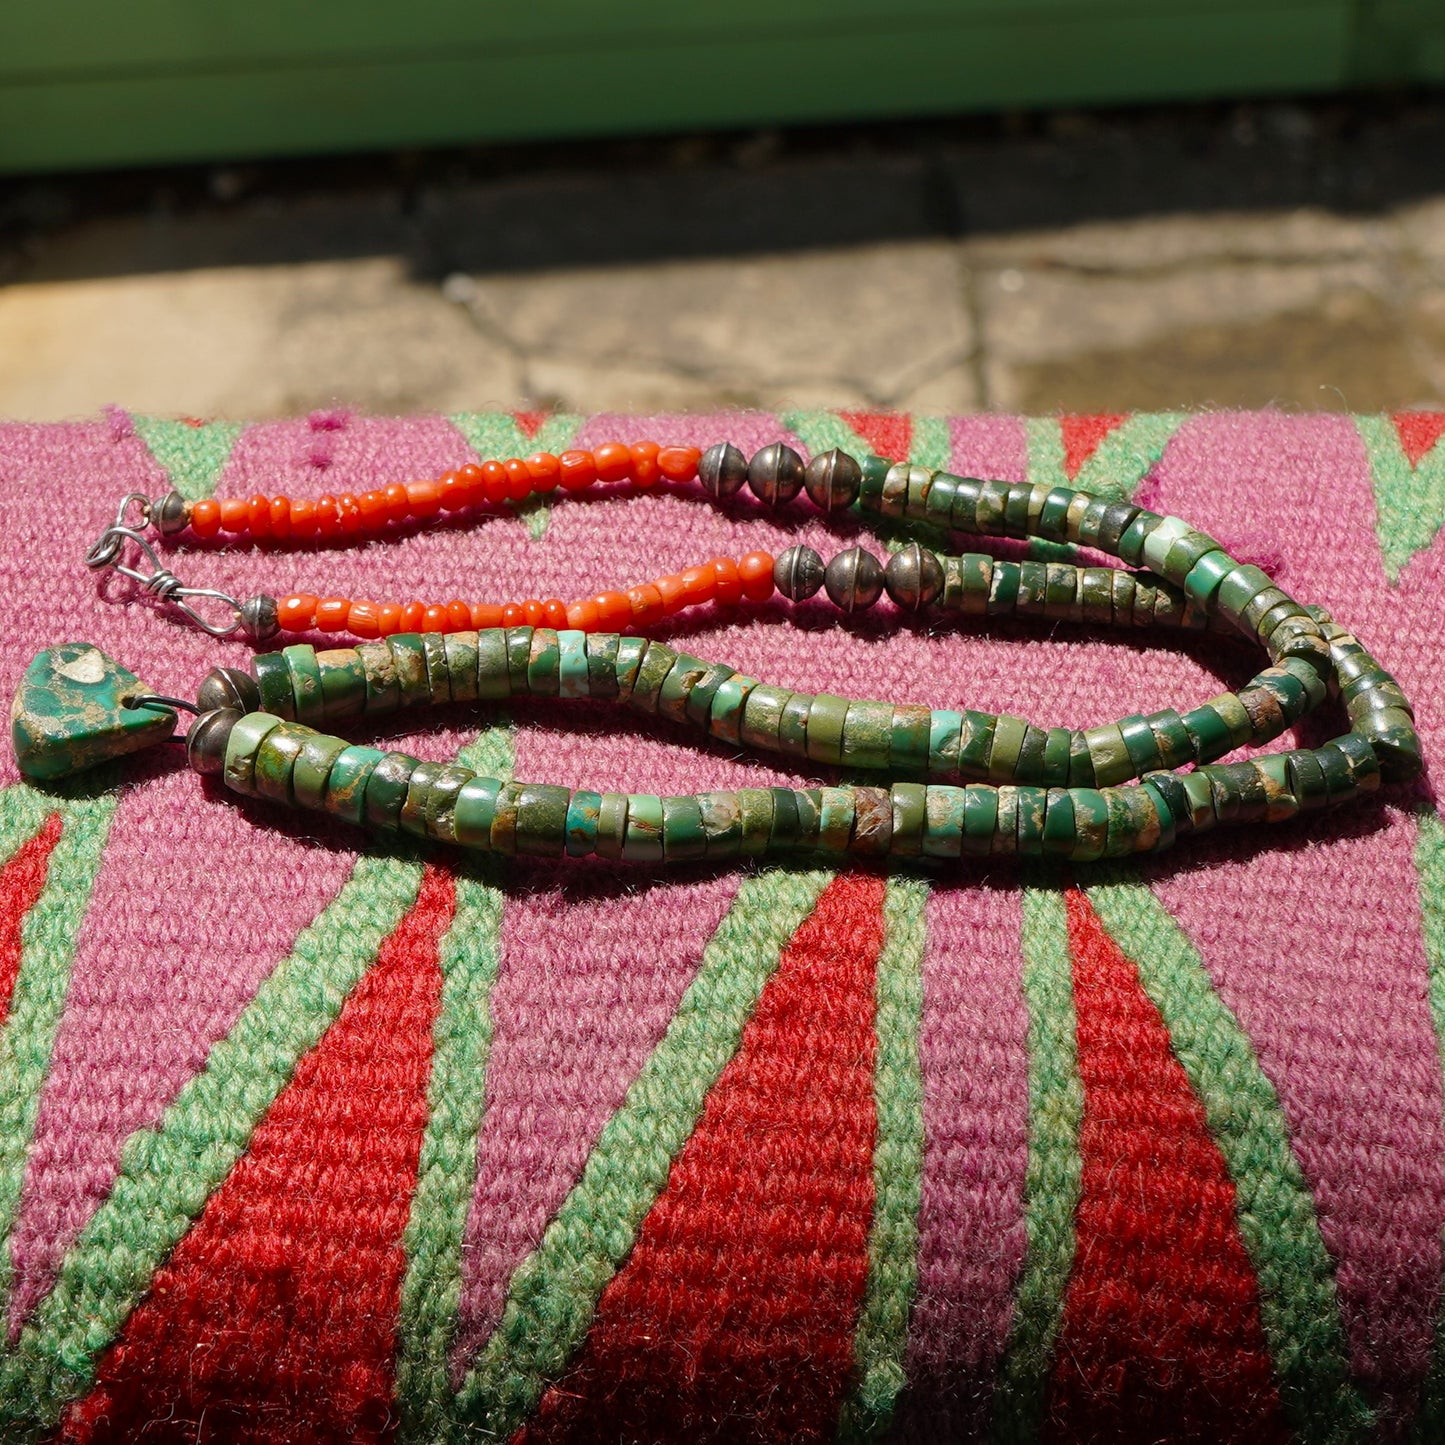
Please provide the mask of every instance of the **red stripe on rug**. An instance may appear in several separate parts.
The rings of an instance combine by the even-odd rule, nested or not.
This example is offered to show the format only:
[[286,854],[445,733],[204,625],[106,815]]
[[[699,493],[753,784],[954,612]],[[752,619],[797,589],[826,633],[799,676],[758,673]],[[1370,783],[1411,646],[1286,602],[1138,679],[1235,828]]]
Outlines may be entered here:
[[911,416],[906,414],[845,411],[837,413],[841,420],[869,444],[875,454],[900,462],[908,458],[911,446],[913,426]]
[[1060,418],[1060,430],[1064,453],[1063,467],[1068,480],[1073,481],[1107,436],[1129,418],[1127,414],[1098,414],[1094,415],[1065,415]]
[[405,1262],[402,1246],[426,1119],[433,1027],[442,991],[438,947],[455,910],[452,876],[428,866],[415,905],[382,946],[374,963],[258,1125],[246,1152],[211,1198],[103,1358],[94,1389],[68,1412],[61,1435],[67,1442],[221,1440],[293,1445],[336,1440],[379,1441],[393,1433],[395,1336]]
[[1287,1439],[1260,1315],[1258,1284],[1238,1230],[1235,1189],[1158,1011],[1143,989],[1136,968],[1106,931],[1084,894],[1071,889],[1067,909],[1077,1016],[1078,1066],[1085,1102],[1079,1140],[1083,1185],[1076,1218],[1077,1249],[1066,1298],[1050,1394],[1051,1436],[1068,1441],[1266,1441]]
[[1396,431],[1402,448],[1413,469],[1445,434],[1445,412],[1425,411],[1402,411],[1392,415],[1391,419]]
[[831,1438],[854,1368],[854,1330],[868,1275],[868,1236],[873,1204],[875,967],[884,940],[882,881],[846,875],[831,882],[786,949],[743,1032],[739,1048],[708,1095],[699,1123],[673,1163],[668,1183],[643,1223],[631,1255],[601,1296],[592,1328],[571,1370],[544,1395],[535,1417],[514,1436],[514,1442],[662,1441],[795,1442]]
[[549,413],[541,411],[520,411],[512,413],[513,419],[527,441],[533,439],[547,418]]
[[47,879],[50,856],[62,833],[62,816],[57,812],[49,815],[37,832],[13,854],[0,871],[0,1027],[8,1020],[13,993],[19,970],[24,920],[39,898]]

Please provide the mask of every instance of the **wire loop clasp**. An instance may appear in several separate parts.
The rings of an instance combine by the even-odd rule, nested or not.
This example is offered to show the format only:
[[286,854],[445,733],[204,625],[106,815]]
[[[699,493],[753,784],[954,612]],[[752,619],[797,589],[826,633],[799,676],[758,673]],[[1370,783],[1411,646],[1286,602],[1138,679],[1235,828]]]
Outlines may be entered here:
[[[112,570],[138,583],[158,600],[176,606],[198,627],[214,637],[227,637],[241,628],[241,604],[231,596],[217,589],[187,587],[163,564],[146,538],[130,524],[127,515],[132,502],[141,502],[140,526],[148,525],[153,505],[142,494],[131,494],[122,501],[115,521],[104,530],[85,555],[85,563],[92,571]],[[213,599],[225,605],[230,617],[223,623],[213,622],[191,605],[190,598]],[[135,561],[148,561],[152,570],[147,572],[125,562],[127,544],[133,543],[141,555]]]

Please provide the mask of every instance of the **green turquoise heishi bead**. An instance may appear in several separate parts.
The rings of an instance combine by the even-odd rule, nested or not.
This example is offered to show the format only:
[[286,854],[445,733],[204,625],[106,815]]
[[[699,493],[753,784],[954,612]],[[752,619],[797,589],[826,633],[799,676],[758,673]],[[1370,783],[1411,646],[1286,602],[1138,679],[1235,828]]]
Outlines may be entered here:
[[1119,540],[1115,555],[1130,566],[1137,566],[1142,562],[1144,544],[1151,532],[1163,520],[1158,515],[1146,510],[1140,512],[1124,530]]
[[770,790],[772,797],[772,817],[769,838],[769,849],[774,852],[788,852],[796,850],[800,844],[801,832],[799,809],[795,790],[783,787],[775,787]]
[[1299,810],[1299,803],[1291,789],[1286,754],[1272,754],[1250,760],[1252,765],[1260,776],[1267,797],[1265,821],[1271,823],[1285,821],[1295,816]]
[[924,775],[928,768],[932,713],[928,707],[916,705],[906,705],[893,707],[890,735],[889,767],[897,773]]
[[253,779],[255,796],[288,805],[295,803],[292,778],[296,761],[306,742],[315,735],[311,729],[292,722],[285,722],[269,731],[256,752]]
[[699,658],[686,654],[677,654],[659,689],[657,708],[658,714],[674,722],[687,721],[687,705],[691,691],[708,672],[710,664]]
[[961,849],[962,854],[973,856],[985,856],[993,851],[993,838],[997,829],[998,815],[998,790],[991,785],[981,784],[970,784],[965,787],[964,822]]
[[1065,787],[1069,781],[1070,753],[1074,734],[1068,728],[1050,728],[1045,735],[1040,782],[1050,787]]
[[893,813],[892,828],[892,852],[897,856],[915,857],[922,855],[924,834],[927,818],[927,786],[919,783],[897,782],[890,789]]
[[572,796],[570,789],[560,786],[528,783],[522,787],[517,802],[516,846],[518,854],[540,857],[560,857],[566,851],[568,815]]
[[425,810],[432,785],[439,777],[446,765],[432,761],[420,761],[413,768],[399,814],[399,825],[402,831],[418,836],[426,837]]
[[1133,612],[1136,589],[1134,575],[1122,570],[1116,570],[1111,575],[1112,605],[1112,620],[1116,625],[1133,626]]
[[1207,554],[1196,563],[1181,581],[1186,593],[1202,605],[1211,606],[1220,584],[1237,563],[1221,549]]
[[1019,565],[1019,589],[1015,605],[1016,611],[1028,615],[1038,615],[1043,612],[1047,593],[1048,571],[1046,563],[1024,559]]
[[1104,791],[1109,801],[1109,822],[1105,856],[1116,857],[1138,852],[1150,851],[1156,846],[1161,835],[1161,819],[1150,798],[1141,786],[1128,786]]
[[758,685],[755,679],[735,674],[720,685],[714,695],[710,709],[708,731],[714,738],[734,743],[741,743],[741,727],[747,699],[752,689]]
[[626,831],[622,854],[627,861],[654,862],[663,860],[663,804],[660,796],[645,794],[629,794]]
[[1229,622],[1240,625],[1245,612],[1252,601],[1264,591],[1273,587],[1272,580],[1259,568],[1250,564],[1239,564],[1222,581],[1215,597],[1215,607]]
[[527,690],[533,697],[557,697],[560,687],[559,677],[560,647],[556,631],[546,627],[537,627],[533,631],[527,666]]
[[1219,821],[1215,806],[1213,789],[1207,768],[1201,768],[1179,775],[1188,801],[1191,829],[1198,831],[1214,827]]
[[1082,546],[1097,547],[1099,534],[1107,511],[1114,503],[1111,498],[1106,497],[1092,496],[1078,521],[1076,541]]
[[734,675],[734,669],[724,664],[713,664],[689,692],[685,709],[686,720],[706,730],[709,725],[713,701],[719,688]]
[[980,480],[971,478],[955,478],[953,503],[950,520],[952,529],[970,532],[978,532],[976,517],[979,495],[983,484]]
[[425,649],[421,634],[399,634],[387,639],[387,645],[392,654],[399,696],[399,705],[403,707],[430,702],[431,696]]
[[1065,537],[1068,542],[1077,542],[1083,517],[1092,499],[1088,493],[1076,491],[1071,500],[1065,523]]
[[1080,570],[1070,564],[1048,563],[1046,567],[1046,580],[1043,615],[1052,620],[1077,620],[1082,614],[1079,600]]
[[807,731],[813,696],[805,693],[794,693],[782,710],[779,722],[778,737],[779,746],[784,754],[804,758],[808,756],[808,744]]
[[1117,550],[1123,534],[1139,514],[1140,509],[1130,502],[1114,502],[1104,512],[1095,545],[1109,554],[1117,555]]
[[490,852],[496,800],[503,785],[498,779],[479,776],[464,784],[458,793],[453,811],[453,828],[456,842],[461,845]]
[[996,534],[1003,532],[1009,488],[1009,483],[987,480],[979,486],[974,513],[975,529],[981,533]]
[[1418,775],[1423,764],[1420,740],[1409,714],[1402,709],[1384,709],[1355,720],[1352,725],[1352,735],[1366,740],[1378,762],[1383,777],[1390,782],[1405,782]]
[[[995,565],[993,557],[985,554],[969,553],[958,559],[963,590],[957,610],[966,615],[984,615],[988,613],[992,596]],[[1013,590],[1016,596],[1016,577]]]
[[[1166,579],[1177,582],[1188,574],[1201,558],[1216,550],[1221,550],[1219,542],[1206,534],[1192,531],[1175,541],[1169,549],[1162,569],[1152,569],[1161,572]],[[1231,570],[1231,575],[1238,571],[1237,567]],[[1238,595],[1236,588],[1230,595]]]
[[699,860],[706,856],[707,838],[697,798],[691,795],[662,797],[662,834],[663,856],[667,862],[675,862]]
[[1089,749],[1088,740],[1083,732],[1073,731],[1070,735],[1069,765],[1068,784],[1070,788],[1080,787],[1092,788],[1096,782],[1092,755]]
[[528,670],[530,665],[533,635],[533,628],[525,624],[504,629],[509,685],[512,695],[525,696],[528,692]]
[[1017,851],[1019,787],[1009,784],[997,786],[997,820],[991,846],[992,853],[996,855],[1014,855]]
[[889,703],[867,700],[854,700],[849,703],[845,718],[842,747],[842,763],[849,767],[883,769],[889,766],[892,741],[893,708]]
[[987,776],[990,781],[999,782],[1006,781],[1014,777],[1028,725],[1023,719],[1005,713],[996,719],[987,764]]
[[1378,736],[1367,737],[1355,731],[1333,740],[1329,745],[1342,752],[1349,761],[1354,781],[1357,787],[1364,791],[1372,791],[1378,787],[1381,774],[1381,766],[1377,751],[1380,744]]
[[963,721],[962,714],[954,710],[938,709],[931,712],[930,719],[928,749],[928,772],[931,778],[947,780],[956,777],[958,772],[958,752],[961,738]]
[[885,788],[861,786],[854,789],[854,825],[850,850],[858,857],[879,859],[888,857],[892,846],[893,802],[890,790]]
[[1102,791],[1087,787],[1071,787],[1068,791],[1073,810],[1074,828],[1074,844],[1071,855],[1073,860],[1085,862],[1094,861],[1104,856],[1107,849],[1110,811],[1108,796]]
[[284,721],[280,716],[264,711],[257,711],[245,715],[233,725],[227,740],[222,775],[223,782],[229,788],[243,795],[254,796],[254,767],[257,749],[268,734]]
[[740,740],[746,745],[773,751],[778,751],[778,734],[783,710],[792,694],[788,689],[756,684],[749,692],[745,702],[740,728]]
[[1269,804],[1261,777],[1251,761],[1233,764],[1212,764],[1207,768],[1214,797],[1216,814],[1221,822],[1242,821],[1261,821]]
[[601,794],[589,791],[576,791],[571,796],[565,820],[566,854],[570,857],[591,856],[596,850],[601,802]]
[[617,793],[603,793],[598,813],[596,853],[599,857],[612,861],[621,860],[626,839],[626,826],[629,802],[629,795]]
[[742,817],[736,793],[728,791],[715,791],[699,794],[697,799],[700,819],[706,842],[706,856],[710,858],[737,856],[742,842]]
[[650,645],[646,639],[628,636],[619,638],[617,651],[616,668],[618,691],[617,696],[624,701],[630,700],[643,659]]
[[1172,824],[1176,831],[1189,831],[1192,827],[1192,805],[1181,774],[1166,770],[1156,770],[1142,780],[1156,790],[1169,809]]
[[812,697],[807,724],[807,755],[810,760],[834,766],[842,764],[844,730],[849,703],[846,698],[827,694],[819,694]]
[[741,837],[739,852],[742,856],[760,856],[767,851],[772,830],[773,814],[773,794],[768,788],[743,788],[736,791],[740,815]]
[[1017,790],[1017,819],[1016,850],[1020,856],[1033,857],[1042,856],[1044,851],[1044,837],[1049,789],[1035,786],[1020,786]]
[[306,726],[315,726],[323,720],[325,710],[321,675],[314,648],[305,644],[293,644],[281,650],[289,671],[293,698],[293,718]]
[[905,516],[909,490],[910,468],[907,463],[899,463],[888,469],[877,497],[876,511],[881,515],[894,520]]
[[1121,727],[1117,724],[1106,724],[1083,730],[1094,768],[1095,786],[1102,788],[1111,786],[1132,776],[1133,764],[1125,744]]
[[357,717],[364,711],[366,700],[366,673],[360,654],[354,647],[321,651],[315,656],[320,675],[324,716],[327,722]]
[[1274,608],[1291,600],[1282,590],[1274,585],[1257,593],[1244,608],[1239,619],[1241,625],[1257,633],[1261,620]]
[[365,821],[368,826],[393,831],[399,829],[401,812],[416,759],[400,752],[387,752],[374,767],[367,781],[365,801]]
[[1195,759],[1193,741],[1180,715],[1174,709],[1165,709],[1147,716],[1147,721],[1152,731],[1155,745],[1161,760],[1159,767],[1171,770]]
[[927,515],[927,503],[935,480],[938,474],[931,469],[920,466],[911,466],[909,470],[908,488],[904,508],[904,515],[912,519],[920,520]]
[[1018,598],[1020,583],[1020,570],[1018,564],[995,559],[991,572],[990,588],[986,610],[988,615],[1012,615]]
[[513,782],[505,782],[499,790],[494,806],[490,840],[491,851],[505,855],[514,855],[517,851],[517,837],[518,807],[523,785]]
[[479,700],[502,700],[512,695],[507,632],[499,627],[480,631],[477,640],[477,696]]
[[1249,715],[1236,694],[1229,692],[1210,699],[1205,705],[1212,708],[1224,722],[1229,730],[1232,746],[1243,746],[1251,740],[1253,728]]
[[290,668],[284,653],[257,654],[252,661],[252,669],[257,682],[260,698],[261,710],[284,720],[295,720],[295,700]]
[[[1413,719],[1413,707],[1397,684],[1392,681],[1367,686],[1354,691],[1344,699],[1347,711],[1352,718],[1365,716],[1372,712],[1390,709],[1400,710]],[[1311,672],[1311,665],[1294,658],[1288,658],[1285,665],[1292,663],[1303,672]],[[1292,671],[1291,676],[1299,676]]]
[[1298,802],[1301,811],[1312,811],[1325,807],[1328,802],[1328,784],[1319,762],[1312,750],[1300,749],[1285,754],[1287,773],[1291,790]]
[[618,696],[617,662],[620,639],[617,634],[588,634],[586,641],[586,647],[589,677],[588,684],[589,695],[598,698],[614,698]]
[[[1146,781],[1140,784],[1139,791],[1148,801],[1154,809],[1157,825],[1150,848],[1155,851],[1172,847],[1176,838],[1176,825],[1174,815],[1168,802],[1161,791]],[[1148,836],[1148,830],[1140,836]]]
[[821,789],[794,789],[798,815],[799,848],[810,851],[817,848],[821,818]]
[[1068,858],[1073,854],[1076,842],[1074,802],[1069,788],[1055,787],[1047,791],[1041,845],[1043,854]]
[[558,657],[558,695],[567,699],[577,699],[590,697],[590,671],[587,647],[587,634],[579,629],[565,629],[557,631]]
[[422,633],[422,648],[427,673],[428,701],[433,704],[444,704],[452,701],[450,677],[444,634],[437,632]]
[[945,784],[931,784],[926,789],[924,828],[921,843],[921,851],[924,856],[954,858],[961,856],[967,796],[966,788]]
[[348,745],[345,740],[319,733],[315,733],[305,740],[292,771],[292,788],[294,800],[298,806],[319,811],[327,792],[330,772],[336,760]]
[[[1194,530],[1188,522],[1176,516],[1168,515],[1163,517],[1144,539],[1141,556],[1144,565],[1157,575],[1168,575],[1165,570],[1167,558],[1175,543],[1191,534]],[[1205,550],[1217,550],[1217,543],[1216,547]]]
[[825,787],[820,790],[818,848],[833,854],[846,854],[849,848],[855,819],[854,797],[851,790],[845,788]]
[[394,658],[385,640],[361,643],[356,650],[364,671],[366,692],[363,710],[367,716],[389,715],[400,706],[400,690],[397,678]]
[[1031,498],[1031,489],[1028,485],[1016,485],[1009,486],[1005,502],[1004,513],[1004,528],[1008,536],[1017,537],[1028,536],[1029,511]]
[[1044,756],[1048,741],[1048,731],[1029,724],[1025,730],[1014,772],[1014,780],[1021,783],[1036,784],[1044,781]]
[[444,634],[443,645],[451,699],[458,702],[470,702],[479,698],[478,666],[478,634],[470,630]]
[[658,642],[648,642],[636,672],[628,698],[629,704],[639,712],[657,713],[663,685],[678,659],[678,654]]
[[952,477],[942,472],[935,474],[924,501],[922,520],[945,528],[949,526],[952,510],[957,494],[957,489]]
[[984,781],[988,776],[988,764],[998,719],[994,715],[965,709],[963,714],[958,756],[958,768],[961,778]]
[[1152,725],[1145,716],[1133,715],[1122,720],[1118,727],[1135,776],[1161,767],[1163,763]]
[[364,820],[365,790],[370,774],[385,754],[378,749],[362,746],[348,746],[336,757],[329,770],[322,807],[327,814],[359,826]]
[[892,460],[874,455],[870,455],[860,460],[860,503],[865,510],[876,510],[886,476],[895,464]]
[[1263,670],[1251,680],[1250,687],[1267,691],[1277,702],[1286,724],[1295,722],[1309,710],[1309,699],[1304,683],[1283,668],[1268,668]]
[[1039,516],[1037,526],[1037,535],[1048,540],[1063,541],[1065,520],[1074,493],[1069,489],[1055,487],[1048,492]]
[[1202,764],[1212,762],[1231,750],[1234,745],[1229,726],[1212,706],[1205,704],[1182,715],[1181,720],[1192,741],[1195,760]]
[[476,776],[472,770],[456,764],[447,764],[433,780],[423,804],[423,825],[429,838],[448,843],[456,843],[455,809],[462,787]]

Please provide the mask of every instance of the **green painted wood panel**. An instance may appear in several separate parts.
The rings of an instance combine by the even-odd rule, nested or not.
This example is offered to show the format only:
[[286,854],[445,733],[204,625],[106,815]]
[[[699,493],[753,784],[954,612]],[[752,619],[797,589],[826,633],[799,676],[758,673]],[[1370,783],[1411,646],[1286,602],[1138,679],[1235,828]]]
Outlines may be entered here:
[[[695,5],[639,0],[603,7],[581,0],[480,5],[453,0],[294,3],[228,0],[54,0],[0,7],[0,169],[13,171],[549,137],[943,113],[981,109],[1329,90],[1349,82],[1358,68],[1371,79],[1392,79],[1391,65],[1420,64],[1421,48],[1401,41],[1445,0],[937,0],[795,0],[743,0]],[[1365,10],[1372,18],[1361,61]]]

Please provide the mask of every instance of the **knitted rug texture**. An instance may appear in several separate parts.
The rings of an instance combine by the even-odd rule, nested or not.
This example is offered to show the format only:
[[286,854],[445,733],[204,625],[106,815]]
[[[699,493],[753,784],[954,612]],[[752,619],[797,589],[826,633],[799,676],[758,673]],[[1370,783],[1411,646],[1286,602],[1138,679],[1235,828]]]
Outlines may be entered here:
[[[1445,828],[1429,781],[1275,828],[1221,829],[1144,863],[1048,871],[975,861],[905,873],[540,864],[427,850],[224,793],[164,749],[48,792],[22,784],[6,748],[0,777],[0,1441],[112,1441],[1117,1440],[1439,1440],[1445,1430]],[[337,412],[245,427],[110,413],[75,425],[0,425],[0,684],[8,697],[36,650],[90,640],[162,692],[188,694],[211,665],[244,663],[245,644],[212,640],[80,560],[125,493],[315,495],[431,476],[474,459],[618,440],[873,451],[975,476],[1079,486],[1180,514],[1358,632],[1414,701],[1428,765],[1445,747],[1445,414],[918,418],[828,413],[645,417],[481,414],[389,420]],[[1050,626],[907,623],[886,602],[850,626],[821,604],[723,610],[658,631],[757,677],[797,689],[1001,711],[1072,728],[1198,701],[1249,676],[1259,659],[1236,644]],[[576,497],[320,551],[191,543],[170,557],[190,585],[395,599],[571,597],[761,547],[846,545],[804,500],[780,513],[679,489]],[[663,793],[793,781],[795,773],[601,706],[539,702],[408,717],[387,735],[412,754],[540,782]],[[1276,746],[1315,745],[1345,726],[1330,705]]]

